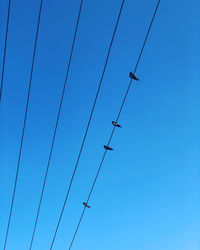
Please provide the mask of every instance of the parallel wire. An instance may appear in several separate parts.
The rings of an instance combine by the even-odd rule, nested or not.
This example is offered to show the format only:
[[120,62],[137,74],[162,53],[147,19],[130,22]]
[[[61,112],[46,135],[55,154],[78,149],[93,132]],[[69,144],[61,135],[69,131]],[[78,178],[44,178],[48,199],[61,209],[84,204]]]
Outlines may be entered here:
[[78,156],[73,173],[68,188],[62,208],[59,218],[54,235],[51,243],[50,250],[52,249],[54,244],[55,240],[60,224],[64,211],[68,198],[71,188],[73,181],[78,165],[81,155],[85,142],[90,125],[93,114],[96,104],[99,93],[106,69],[112,46],[117,29],[119,22],[121,14],[125,0],[123,0],[121,5],[120,9],[116,23],[112,37],[108,51],[105,63],[101,77],[98,88],[93,105],[90,115],[87,125],[83,140],[81,146]]
[[[135,74],[137,70],[141,57],[143,53],[144,48],[146,43],[155,17],[160,3],[160,0],[158,0],[155,10],[153,15],[144,41],[142,47],[137,61],[133,72]],[[104,161],[107,151],[105,148],[102,159],[99,166],[91,188],[86,202],[88,204],[98,177]],[[72,248],[74,241],[78,231],[84,215],[85,213],[86,207],[84,206],[83,210],[78,223],[75,231],[71,242],[69,248],[69,250]],[[127,89],[124,97],[118,114],[116,120],[117,123],[125,103],[126,99],[132,83],[133,79],[131,79]],[[117,127],[113,127],[111,134],[108,141],[107,146],[109,146],[115,131],[115,128]]]
[[50,152],[46,169],[44,180],[40,197],[40,199],[37,212],[33,230],[31,241],[29,249],[31,250],[32,248],[34,238],[37,225],[41,207],[42,201],[47,179],[48,173],[49,168],[52,154],[54,146],[58,124],[60,116],[63,100],[67,82],[68,78],[69,71],[70,69],[73,52],[76,39],[76,37],[78,29],[80,17],[82,8],[83,0],[81,0],[78,15],[75,30],[73,38],[73,40],[70,55],[67,68],[64,84],[64,85],[61,98],[56,122],[53,137]]
[[41,0],[40,5],[38,17],[37,27],[35,39],[33,55],[32,59],[32,63],[31,67],[29,85],[27,99],[26,105],[25,114],[24,120],[22,133],[20,147],[18,159],[17,168],[15,179],[14,187],[11,204],[8,222],[5,240],[4,243],[4,250],[6,249],[7,241],[10,225],[12,215],[13,207],[15,196],[18,178],[20,164],[21,158],[22,149],[24,137],[24,133],[25,133],[27,117],[29,104],[30,95],[32,82],[33,70],[34,70],[35,56],[37,47],[38,35],[40,23],[41,14],[43,2],[43,0]]
[[5,40],[4,46],[3,59],[2,71],[1,78],[0,93],[0,101],[1,103],[2,91],[3,89],[4,75],[5,62],[6,58],[7,45],[8,29],[9,27],[10,13],[11,0],[9,0],[8,10],[7,19],[6,29]]

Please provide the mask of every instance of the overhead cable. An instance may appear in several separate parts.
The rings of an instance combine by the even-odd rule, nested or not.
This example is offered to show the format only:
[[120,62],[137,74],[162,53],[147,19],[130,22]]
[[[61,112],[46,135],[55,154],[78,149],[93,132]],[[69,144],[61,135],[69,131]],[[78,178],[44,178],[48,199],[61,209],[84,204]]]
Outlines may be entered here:
[[5,38],[4,48],[3,57],[3,62],[2,69],[1,78],[0,93],[0,101],[1,103],[2,93],[3,87],[4,77],[5,65],[6,57],[7,45],[8,29],[9,27],[10,13],[11,0],[9,0],[8,8],[7,17],[6,29]]
[[22,132],[20,146],[18,158],[17,169],[15,179],[13,192],[10,210],[9,215],[8,223],[6,233],[4,244],[4,250],[6,249],[7,242],[10,225],[12,214],[15,196],[18,179],[19,170],[20,166],[21,156],[23,144],[25,129],[26,131],[26,124],[28,111],[30,95],[31,89],[33,72],[34,68],[36,51],[37,47],[38,37],[40,22],[43,0],[40,1],[40,6],[39,11],[37,24],[35,40],[34,45],[34,47],[32,61],[30,75],[28,91],[27,99],[26,103],[25,114],[24,119]]
[[42,202],[45,188],[48,174],[50,164],[56,136],[61,110],[64,96],[67,82],[71,64],[72,57],[78,29],[81,12],[82,8],[83,0],[81,0],[79,10],[75,28],[72,44],[71,50],[67,67],[65,79],[61,97],[58,111],[55,125],[50,151],[45,174],[41,192],[39,203],[35,220],[30,244],[29,249],[31,250],[32,248],[33,243],[37,226],[39,216]]
[[119,12],[115,26],[111,40],[107,55],[104,66],[103,70],[98,87],[94,101],[89,118],[85,132],[82,143],[80,149],[75,166],[67,191],[65,198],[60,215],[58,221],[54,235],[51,243],[50,250],[53,248],[54,242],[59,228],[60,224],[68,198],[71,188],[75,175],[79,162],[82,152],[85,142],[90,125],[95,108],[97,100],[101,87],[105,72],[107,67],[108,61],[115,36],[119,22],[124,4],[125,0],[123,0],[121,4]]
[[[88,196],[86,202],[83,203],[88,204],[91,196],[98,177],[101,169],[107,152],[110,147],[109,146],[110,144],[116,128],[117,126],[116,127],[113,123],[114,127],[113,128],[107,144],[106,147],[104,145],[105,150],[99,166],[95,177]],[[136,72],[144,49],[146,43],[155,17],[160,3],[160,0],[158,0],[155,10],[153,15],[147,32],[141,50],[134,69],[133,73],[132,72],[130,72],[135,75]],[[84,206],[82,213],[79,220],[73,236],[72,240],[70,244],[69,249],[70,250],[72,247],[78,231],[87,207],[88,206]],[[116,119],[115,121],[118,125],[118,121],[123,108],[129,91],[133,80],[133,78],[131,78],[130,82],[127,89],[121,105]]]

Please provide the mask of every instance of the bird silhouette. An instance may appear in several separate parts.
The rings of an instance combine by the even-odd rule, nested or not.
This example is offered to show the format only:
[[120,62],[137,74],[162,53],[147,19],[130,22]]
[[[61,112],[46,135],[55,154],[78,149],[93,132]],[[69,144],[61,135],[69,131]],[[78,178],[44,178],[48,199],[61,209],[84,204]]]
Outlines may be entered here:
[[108,146],[104,145],[104,147],[106,150],[110,150],[110,151],[114,149]]
[[83,202],[83,205],[88,208],[92,208],[85,202]]
[[131,72],[130,71],[129,76],[130,78],[135,80],[138,81],[140,79],[138,78]]
[[112,124],[116,127],[117,127],[121,128],[121,124],[120,126],[117,122],[113,121],[112,120]]

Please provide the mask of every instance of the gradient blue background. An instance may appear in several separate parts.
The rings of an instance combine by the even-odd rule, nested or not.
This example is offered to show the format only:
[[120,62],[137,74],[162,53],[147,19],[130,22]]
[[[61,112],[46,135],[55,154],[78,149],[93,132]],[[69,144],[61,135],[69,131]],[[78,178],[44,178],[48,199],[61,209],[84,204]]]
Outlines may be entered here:
[[[194,0],[190,1],[161,1],[160,7],[136,75],[142,79],[130,91],[128,98],[120,119],[123,128],[117,130],[112,141],[113,152],[108,152],[100,175],[90,202],[91,209],[87,210],[73,247],[77,250],[170,250],[196,250],[200,249],[199,149],[200,144],[199,79],[200,38],[199,27],[199,2]],[[31,92],[29,109],[15,202],[8,241],[7,250],[26,250],[29,246],[52,136],[61,93],[80,1],[49,0],[44,2]],[[38,250],[48,249],[52,238],[83,136],[102,70],[113,30],[122,0],[84,0],[75,48],[49,173],[33,249]],[[112,129],[111,121],[115,119],[129,81],[128,73],[134,68],[144,37],[156,4],[156,0],[126,0],[94,115],[69,199],[55,243],[54,250],[68,249],[76,225],[83,207],[81,202],[86,199],[103,153],[102,145],[106,143]],[[39,4],[39,0],[12,0],[11,9],[1,113],[0,205],[0,249],[2,249],[7,223],[15,175],[24,115]],[[4,0],[0,4],[0,51],[1,55],[0,68],[2,68],[2,60],[8,1]]]

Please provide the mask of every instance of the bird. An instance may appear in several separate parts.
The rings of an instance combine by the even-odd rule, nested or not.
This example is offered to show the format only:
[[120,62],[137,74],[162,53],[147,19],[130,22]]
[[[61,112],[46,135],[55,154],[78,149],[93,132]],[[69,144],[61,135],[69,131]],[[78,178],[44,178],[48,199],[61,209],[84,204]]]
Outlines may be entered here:
[[120,126],[117,122],[113,121],[112,120],[112,124],[116,127],[117,127],[121,128],[121,124]]
[[85,202],[83,202],[83,205],[88,208],[92,208]]
[[135,80],[138,81],[140,79],[138,78],[131,72],[130,71],[129,76],[130,78]]
[[106,150],[110,150],[110,151],[114,149],[108,146],[104,145],[104,147]]

